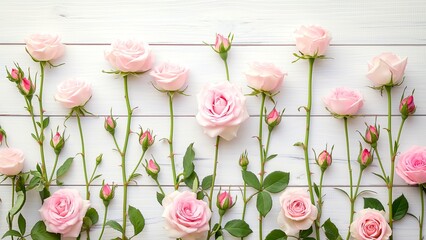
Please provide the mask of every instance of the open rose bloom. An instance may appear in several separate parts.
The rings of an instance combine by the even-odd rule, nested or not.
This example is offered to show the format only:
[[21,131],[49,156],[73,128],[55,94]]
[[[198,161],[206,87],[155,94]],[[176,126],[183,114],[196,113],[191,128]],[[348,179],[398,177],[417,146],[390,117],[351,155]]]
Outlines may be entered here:
[[219,136],[229,141],[237,136],[237,132],[240,126],[249,116],[247,112],[245,104],[246,98],[242,93],[240,88],[235,85],[230,83],[227,81],[216,83],[207,83],[198,95],[198,112],[196,116],[196,119],[200,125],[204,128],[204,132],[211,137],[215,137]]
[[92,89],[90,84],[84,81],[76,79],[70,79],[63,82],[57,87],[57,91],[55,95],[55,100],[62,104],[65,108],[69,108],[71,109],[75,107],[84,106],[91,97],[92,95]]
[[371,59],[373,60],[368,64],[368,69],[367,78],[371,80],[375,88],[376,87],[380,87],[388,85],[392,86],[401,84],[403,80],[405,70],[407,63],[407,57],[402,58],[392,53],[383,53]]
[[164,210],[162,216],[165,220],[165,228],[170,238],[180,238],[183,240],[194,240],[205,239],[207,235],[206,235],[209,229],[209,223],[212,213],[209,208],[207,203],[201,200],[198,200],[195,193],[188,191],[181,192],[175,191],[164,198],[162,203]]
[[294,35],[296,42],[296,46],[299,51],[305,55],[312,57],[324,55],[326,51],[329,46],[331,40],[331,36],[329,32],[323,28],[319,26],[302,26],[295,31]]
[[364,101],[362,94],[357,90],[349,89],[344,87],[340,87],[332,90],[329,95],[323,98],[323,101],[327,110],[336,117],[344,117],[356,115],[357,113],[363,105]]
[[55,34],[33,34],[28,37],[25,40],[26,45],[26,49],[33,58],[38,61],[48,61],[56,59],[62,56],[66,47],[61,43],[61,40],[59,36]]
[[51,196],[45,199],[43,205],[39,211],[42,219],[46,226],[46,230],[49,232],[61,234],[63,238],[75,238],[79,236],[83,222],[83,219],[90,205],[89,200],[83,200],[78,191],[73,189],[60,189]]
[[0,150],[0,174],[2,174],[8,176],[14,176],[20,173],[22,170],[24,166],[24,155],[22,151],[18,149],[12,148],[3,148],[1,149]]
[[307,191],[303,189],[286,189],[282,194],[279,199],[281,207],[279,215],[277,221],[282,230],[288,235],[297,236],[300,230],[305,230],[310,228],[317,217],[318,211],[316,206],[312,205],[310,199],[309,195]]
[[350,232],[353,239],[360,240],[387,240],[392,235],[392,231],[386,219],[386,214],[384,211],[380,211],[373,209],[368,208],[357,212],[354,220],[350,226]]
[[154,77],[154,81],[155,86],[156,86],[162,90],[169,91],[177,91],[182,89],[187,86],[188,73],[188,69],[184,67],[175,64],[169,63],[164,63],[154,68],[150,75]]
[[426,147],[417,146],[413,146],[407,151],[403,153],[398,157],[398,161],[396,165],[396,173],[406,182],[411,185],[414,185],[426,183]]
[[246,78],[248,86],[259,91],[271,92],[272,93],[279,91],[282,85],[284,78],[287,74],[283,72],[272,63],[264,63],[254,62],[249,64],[249,69],[245,73]]

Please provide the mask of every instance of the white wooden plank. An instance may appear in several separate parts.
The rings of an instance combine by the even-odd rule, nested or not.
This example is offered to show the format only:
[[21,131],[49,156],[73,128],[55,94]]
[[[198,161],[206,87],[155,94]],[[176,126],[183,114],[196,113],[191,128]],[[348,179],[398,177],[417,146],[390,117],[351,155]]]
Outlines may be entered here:
[[[138,239],[156,239],[161,240],[169,239],[166,232],[163,228],[163,219],[161,218],[162,208],[157,202],[155,196],[156,187],[129,187],[129,204],[141,210],[146,220],[146,225],[144,230]],[[324,190],[325,196],[323,221],[329,218],[339,227],[342,236],[346,236],[347,230],[346,230],[349,219],[349,205],[348,201],[344,195],[338,191],[332,188],[326,187]],[[417,239],[418,235],[418,224],[414,218],[408,216],[394,225],[394,239]],[[418,189],[415,187],[395,187],[394,192],[395,198],[403,193],[409,201],[410,205],[409,212],[417,216],[420,214],[421,207],[419,201]],[[34,211],[41,207],[38,195],[32,190],[29,194],[29,199],[22,212],[27,220],[27,231],[30,231],[29,227],[39,220],[39,215]],[[265,235],[274,229],[278,228],[276,220],[280,208],[278,201],[279,194],[273,195],[274,203],[273,207],[271,211],[264,221],[264,231]],[[246,240],[258,239],[258,221],[257,212],[253,201],[248,206],[246,216],[246,220],[254,231]],[[121,222],[122,203],[120,200],[121,193],[121,187],[117,188],[116,197],[110,204],[108,219],[112,219]],[[242,211],[242,205],[240,191],[236,188],[231,188],[232,196],[238,196],[237,204],[225,215],[224,220],[225,224],[228,220],[240,218]],[[0,206],[0,215],[3,219],[10,208],[10,187],[6,186],[0,186],[0,195],[2,199],[2,203]],[[365,196],[378,198],[386,208],[387,196],[385,187],[369,187],[369,189],[377,192],[377,195],[365,195]],[[100,216],[104,216],[103,204],[95,193],[92,200],[92,206],[96,208],[99,212]],[[119,234],[108,227],[105,232],[104,239],[111,239],[118,236]],[[95,239],[100,235],[101,226],[99,222],[91,232],[91,237]],[[357,200],[356,207],[357,210],[362,209],[363,201],[361,197]],[[5,232],[7,228],[7,224],[0,224],[0,232]],[[82,195],[84,191],[83,187],[70,186],[69,188],[79,189]],[[217,223],[218,217],[216,211],[213,216],[213,221]],[[238,239],[230,236],[226,233],[226,239]],[[173,188],[165,188],[165,192],[171,192]],[[100,187],[95,187],[94,192],[98,191]],[[133,231],[130,225],[128,231]]]
[[295,0],[285,2],[277,0],[265,2],[259,1],[206,1],[194,0],[182,2],[177,0],[157,1],[148,0],[143,2],[129,0],[117,2],[110,0],[101,2],[97,1],[59,1],[45,0],[34,2],[1,1],[0,8],[4,10],[0,17],[0,26],[2,30],[0,43],[22,43],[25,36],[35,31],[53,31],[62,34],[65,43],[102,43],[109,42],[116,37],[128,35],[142,35],[148,42],[163,43],[184,43],[199,44],[203,41],[213,41],[213,34],[217,32],[234,32],[238,43],[259,44],[293,44],[293,32],[300,24],[321,24],[333,33],[333,43],[340,44],[423,44],[426,34],[423,28],[426,22],[425,12],[426,7],[421,0],[400,1],[396,0],[386,1],[351,1],[337,2],[330,0],[300,2]]
[[[426,102],[426,86],[423,82],[426,71],[424,67],[423,57],[426,53],[426,47],[353,47],[339,46],[330,48],[329,55],[332,59],[319,61],[315,66],[313,100],[314,104],[312,112],[315,115],[330,115],[325,109],[321,99],[330,92],[332,88],[343,86],[359,89],[364,95],[365,105],[359,114],[387,114],[386,97],[381,97],[380,92],[369,88],[370,82],[365,76],[367,71],[367,63],[374,56],[382,52],[392,51],[402,56],[409,56],[404,85],[394,89],[393,108],[394,113],[398,113],[399,102],[404,86],[408,86],[407,94],[416,89],[417,114],[426,114],[426,106],[421,102]],[[95,114],[107,115],[112,107],[115,114],[126,114],[122,81],[117,77],[100,72],[111,68],[104,58],[103,54],[107,46],[67,46],[67,51],[65,57],[56,63],[67,63],[60,67],[46,70],[46,77],[44,95],[44,107],[47,115],[67,115],[68,111],[54,101],[53,96],[59,83],[67,78],[79,77],[93,83],[93,97],[87,105],[87,109]],[[293,115],[305,115],[303,111],[299,113],[298,108],[306,104],[308,64],[302,61],[292,64],[294,47],[235,47],[230,54],[229,61],[232,82],[241,83],[244,94],[252,92],[246,85],[243,73],[247,67],[247,63],[255,61],[267,61],[272,62],[288,73],[280,94],[276,98],[279,108],[286,107],[286,114]],[[156,63],[170,60],[181,64],[190,68],[188,93],[189,97],[178,96],[175,100],[175,115],[195,115],[197,111],[196,96],[206,82],[225,81],[224,67],[220,58],[207,46],[155,46],[153,52],[157,58]],[[156,91],[151,84],[152,77],[145,75],[130,81],[130,93],[132,105],[140,107],[135,111],[135,115],[169,115],[167,97],[163,94]],[[23,100],[13,84],[6,80],[6,71],[1,71],[0,92],[3,98],[9,101],[0,101],[0,114],[27,114]],[[0,46],[0,66],[12,67],[14,62],[20,63],[23,68],[31,67],[33,74],[40,68],[32,62],[22,46],[12,46]],[[260,99],[253,97],[248,97],[247,105],[250,115],[256,115],[259,111]]]

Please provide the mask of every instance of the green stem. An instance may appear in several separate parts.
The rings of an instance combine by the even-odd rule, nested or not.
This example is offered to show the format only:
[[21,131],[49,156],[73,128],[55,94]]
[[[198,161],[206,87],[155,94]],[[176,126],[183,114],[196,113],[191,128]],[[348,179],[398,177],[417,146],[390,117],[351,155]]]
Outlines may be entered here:
[[245,220],[245,217],[247,205],[247,185],[244,181],[243,192],[243,205],[242,220]]
[[387,182],[387,176],[382,163],[381,158],[377,149],[377,147],[374,148],[374,152],[375,152],[380,166],[383,176],[384,179],[386,179],[386,184]]
[[49,187],[51,183],[53,179],[53,178],[57,165],[59,157],[59,154],[56,154],[56,155],[53,168],[49,179],[48,182]]
[[405,123],[406,119],[402,119],[402,122],[401,122],[397,137],[396,144],[397,142],[397,146],[399,146],[399,143],[403,128],[403,127]]
[[[263,183],[265,170],[264,171],[265,163],[265,157],[263,145],[263,126],[264,110],[266,95],[263,91],[261,94],[262,99],[261,102],[259,124],[259,128],[258,139],[259,145],[260,163],[261,167],[260,174],[260,185],[262,186]],[[262,240],[263,238],[263,217],[259,212],[258,222],[259,220],[259,239]]]
[[[212,207],[213,197],[214,188],[215,184],[217,168],[218,161],[218,157],[220,140],[220,136],[217,136],[216,139],[215,150],[214,163],[212,179],[212,182],[209,195],[208,197],[209,199],[209,208],[212,212],[213,211]],[[207,240],[209,239],[210,232],[210,230],[208,235],[207,233]],[[211,218],[209,221],[210,228],[211,230]]]
[[165,193],[162,188],[158,180],[158,178],[157,178],[155,179],[154,179],[156,183],[159,188],[159,189],[164,196],[165,196]]
[[43,96],[44,76],[44,68],[45,62],[40,62],[40,80],[38,100],[39,100],[40,121],[40,130],[39,141],[40,151],[42,166],[41,166],[44,177],[45,180],[48,181],[48,179],[46,167],[44,149],[44,123],[43,125],[44,119]]
[[354,196],[355,198],[354,202],[356,200],[358,193],[360,185],[360,183],[362,178],[363,170],[364,169],[360,168],[358,179],[356,188]]
[[76,113],[76,114],[79,131],[80,135],[81,149],[81,153],[83,165],[84,176],[85,180],[86,194],[86,200],[90,200],[89,184],[89,180],[88,178],[86,161],[85,154],[85,148],[83,132],[81,123],[80,114],[77,110]]
[[421,214],[419,224],[419,240],[423,240],[423,230],[424,214],[425,207],[424,206],[424,197],[423,188],[420,184],[419,186],[419,190],[421,202]]
[[226,76],[228,81],[230,81],[229,70],[227,60],[224,60],[225,67],[226,71]]
[[323,206],[322,199],[322,192],[323,182],[324,172],[326,171],[321,171],[319,186],[319,190],[318,203],[318,216],[316,220],[316,225],[320,225],[320,223],[322,212],[322,204]]
[[93,182],[96,171],[98,167],[98,164],[96,164],[93,171],[89,181],[89,185],[90,184]]
[[144,156],[145,156],[146,151],[143,151],[143,152],[137,164],[131,174],[132,175],[129,175],[127,182],[131,182],[130,181],[132,177],[136,172],[142,161]]
[[[353,180],[351,163],[350,158],[350,147],[349,142],[348,125],[348,121],[347,117],[344,117],[345,138],[346,140],[347,159],[348,167],[350,182],[350,206],[351,204],[350,211],[350,218],[349,225],[351,224],[353,220],[354,210],[354,205],[355,201],[353,193]],[[351,238],[350,237],[350,231],[348,231],[347,239]]]
[[[388,108],[388,124],[387,129],[388,133],[390,154],[391,161],[390,178],[388,185],[388,203],[389,225],[392,230],[393,228],[393,218],[392,220],[393,212],[392,205],[393,195],[393,191],[394,169],[394,156],[395,154],[393,150],[392,131],[392,96],[391,91],[392,87],[388,86],[385,86],[386,92],[387,92]],[[392,240],[394,236],[390,236],[390,240]]]
[[102,236],[103,236],[106,224],[108,209],[108,208],[109,207],[105,206],[104,218],[103,219],[102,229],[99,237],[98,240],[102,240]]
[[[12,199],[11,204],[11,208],[15,207],[14,206],[15,198],[15,184],[16,176],[12,176],[14,177],[11,177],[12,183],[12,193],[11,195]],[[12,230],[13,228],[13,216],[9,214],[9,230]],[[11,239],[14,240],[14,238],[15,237],[11,236]]]
[[172,173],[173,177],[174,189],[176,190],[178,189],[178,185],[176,175],[176,170],[174,154],[173,148],[173,144],[174,124],[174,119],[173,100],[173,93],[169,92],[167,94],[169,98],[170,119],[170,132],[168,142],[169,140],[170,161],[171,159]]

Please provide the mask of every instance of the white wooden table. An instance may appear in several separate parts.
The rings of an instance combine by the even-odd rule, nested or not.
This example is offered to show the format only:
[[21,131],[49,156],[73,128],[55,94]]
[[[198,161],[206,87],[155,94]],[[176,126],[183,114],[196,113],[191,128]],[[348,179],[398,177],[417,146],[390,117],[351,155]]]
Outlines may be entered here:
[[[118,139],[122,138],[125,124],[125,108],[121,79],[100,72],[111,68],[102,55],[110,42],[119,37],[138,36],[152,45],[157,64],[168,60],[182,64],[190,69],[189,97],[175,97],[176,126],[175,145],[178,167],[182,167],[181,160],[187,145],[195,141],[196,167],[200,176],[211,175],[214,151],[214,140],[203,134],[201,127],[195,122],[196,106],[196,94],[206,82],[225,80],[222,62],[202,41],[213,42],[216,33],[235,33],[235,43],[230,53],[229,61],[231,80],[242,84],[244,93],[249,93],[242,73],[248,62],[260,60],[275,63],[289,74],[277,99],[279,108],[286,108],[285,117],[274,135],[270,151],[279,155],[267,165],[267,171],[279,170],[291,172],[291,187],[307,187],[303,152],[292,144],[304,138],[304,113],[297,110],[299,106],[306,104],[308,63],[301,61],[293,64],[295,48],[292,33],[301,24],[317,24],[329,29],[333,36],[332,44],[327,55],[333,59],[318,61],[315,67],[311,147],[319,151],[327,144],[335,146],[333,165],[325,176],[325,190],[324,220],[329,217],[338,225],[342,234],[346,236],[349,204],[345,196],[333,188],[337,187],[346,188],[348,183],[343,121],[334,119],[324,108],[321,99],[331,88],[342,86],[360,89],[366,100],[359,117],[350,121],[350,129],[354,177],[358,172],[356,161],[359,137],[357,130],[364,132],[364,122],[373,123],[376,116],[378,123],[386,127],[386,99],[376,91],[368,88],[369,82],[366,78],[367,62],[378,53],[389,51],[408,57],[405,84],[410,92],[415,87],[415,99],[418,106],[416,115],[408,120],[402,136],[401,152],[415,144],[425,145],[426,100],[425,67],[426,47],[426,3],[420,0],[300,1],[255,1],[239,0],[225,1],[177,0],[161,1],[86,1],[25,0],[21,1],[1,1],[0,6],[0,66],[12,67],[15,61],[25,68],[39,69],[24,50],[24,37],[35,32],[51,32],[60,34],[67,45],[65,56],[58,62],[65,62],[64,66],[46,71],[45,90],[45,113],[51,117],[51,127],[62,124],[67,111],[54,101],[53,95],[59,82],[71,77],[80,77],[93,83],[94,94],[86,109],[95,114],[83,119],[89,168],[93,168],[96,155],[104,153],[104,161],[100,170],[106,180],[120,184],[119,157],[113,150],[113,142],[103,127],[104,118],[112,108],[119,119]],[[242,184],[238,159],[243,150],[248,149],[250,160],[250,169],[255,172],[259,170],[257,141],[251,137],[257,134],[259,99],[249,96],[247,101],[250,118],[242,125],[237,139],[221,144],[217,187],[231,187],[233,195],[239,195]],[[33,169],[38,160],[38,147],[30,135],[33,130],[23,100],[14,87],[6,78],[6,73],[3,69],[0,73],[0,125],[7,130],[10,145],[24,150],[26,158],[25,170]],[[137,131],[139,125],[153,129],[158,139],[167,137],[169,126],[167,98],[152,87],[150,75],[130,79],[132,105],[138,106],[131,130]],[[148,223],[139,239],[167,239],[161,218],[162,208],[156,201],[155,194],[157,189],[154,182],[141,170],[144,175],[135,186],[130,187],[129,203],[140,208]],[[157,142],[150,153],[154,155],[161,166],[160,182],[167,186],[166,192],[172,191],[171,167],[168,158],[168,145],[164,142]],[[375,161],[366,172],[362,181],[362,189],[370,189],[376,192],[375,197],[386,203],[387,191],[381,180],[371,173],[380,171]],[[403,192],[410,203],[409,213],[419,215],[420,205],[417,188],[408,186],[396,176],[395,198]],[[396,239],[418,239],[418,228],[414,218],[407,217],[394,225]],[[67,121],[67,132],[70,136],[62,156],[74,156],[80,149],[76,119]],[[10,205],[10,182],[4,182],[0,187],[0,235],[6,231],[5,217]],[[66,187],[84,190],[81,160],[77,157],[70,172],[64,180]],[[32,192],[23,212],[30,227],[38,220],[40,203],[37,192]],[[280,207],[276,200],[272,210],[265,220],[265,233],[277,228],[276,219]],[[121,221],[121,187],[110,207],[109,218]],[[249,206],[247,219],[255,232],[247,239],[257,239],[257,213],[253,201]],[[129,156],[129,167],[136,164],[140,150],[136,135],[132,135]],[[389,171],[387,137],[384,129],[379,146],[382,150],[385,167]],[[97,197],[101,182],[97,180],[92,188],[92,202],[102,214],[103,205]],[[241,217],[242,206],[240,201],[225,217],[231,219]],[[396,115],[400,95],[404,86],[394,89],[393,111]],[[319,181],[319,172],[312,159],[313,180]],[[104,239],[118,236],[117,232],[107,229]],[[53,163],[53,151],[48,151],[48,167]],[[401,118],[395,116],[393,122],[396,129]],[[93,237],[101,230],[99,224],[94,230]],[[358,199],[357,209],[362,208],[362,199]]]

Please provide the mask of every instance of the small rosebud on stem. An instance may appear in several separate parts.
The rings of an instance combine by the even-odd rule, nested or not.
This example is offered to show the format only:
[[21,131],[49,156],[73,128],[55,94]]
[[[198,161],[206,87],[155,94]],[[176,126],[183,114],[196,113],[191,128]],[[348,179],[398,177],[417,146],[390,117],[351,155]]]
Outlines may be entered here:
[[327,149],[327,148],[320,153],[317,158],[316,153],[315,155],[316,161],[317,163],[320,167],[323,172],[332,164],[332,154],[334,147],[335,146],[332,146],[330,154]]
[[249,165],[249,162],[247,150],[243,152],[240,156],[239,160],[239,164],[244,171],[247,170],[247,166]]
[[100,165],[102,161],[103,157],[103,154],[99,154],[96,158],[96,165]]
[[235,204],[232,197],[230,193],[226,191],[222,192],[219,192],[217,196],[217,199],[216,204],[219,210],[219,214],[222,216],[224,215],[226,211],[232,208]]
[[281,113],[277,111],[275,107],[274,107],[272,111],[267,115],[265,117],[265,121],[268,126],[270,132],[271,131],[276,127],[276,126],[280,124],[282,117],[283,112]]
[[99,196],[102,199],[105,206],[105,207],[109,207],[108,206],[110,202],[114,197],[115,193],[115,187],[117,187],[113,185],[112,188],[109,184],[105,184],[103,181]]
[[376,125],[369,125],[371,126],[367,126],[367,127],[364,138],[365,142],[369,144],[374,148],[377,146],[377,142],[379,138],[380,133]]
[[152,131],[148,130],[144,131],[141,129],[141,131],[139,135],[139,143],[141,144],[143,151],[146,151],[149,147],[153,145],[155,139],[152,135]]
[[29,99],[31,99],[35,91],[35,87],[31,80],[24,77],[20,82],[18,86],[18,88],[23,96],[24,96]]
[[160,171],[160,167],[156,161],[152,159],[148,160],[150,161],[146,161],[145,159],[146,165],[144,166],[147,173],[150,176],[155,180],[156,180]]
[[57,131],[55,135],[51,134],[51,139],[50,144],[53,149],[54,149],[55,154],[59,155],[63,148],[65,143],[65,140],[63,136],[64,132],[62,135]]
[[366,148],[361,151],[360,152],[358,159],[359,164],[360,162],[361,168],[363,170],[369,166],[372,163],[373,159],[373,158],[370,151]]
[[112,115],[109,116],[105,118],[104,126],[105,130],[109,132],[112,136],[113,135],[115,134],[115,130],[117,123],[116,125],[116,121],[112,116]]
[[406,97],[401,100],[399,108],[401,115],[402,118],[405,119],[409,116],[414,114],[416,110],[416,107],[414,101],[414,97],[415,96],[411,95],[407,97]]
[[[3,141],[6,141],[7,136],[5,131],[0,125],[0,145],[2,145]],[[6,144],[7,146],[7,141]]]

